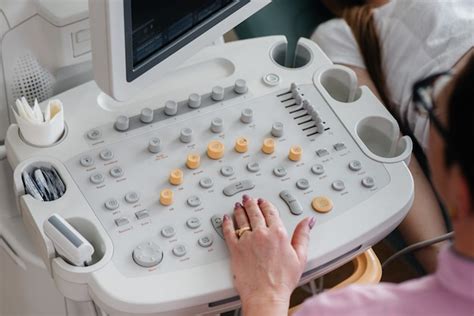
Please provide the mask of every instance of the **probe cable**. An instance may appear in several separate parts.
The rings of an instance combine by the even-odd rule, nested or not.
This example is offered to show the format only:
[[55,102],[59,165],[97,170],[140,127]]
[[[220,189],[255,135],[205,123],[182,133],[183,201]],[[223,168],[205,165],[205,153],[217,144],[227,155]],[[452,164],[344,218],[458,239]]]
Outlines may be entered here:
[[382,269],[385,269],[387,265],[388,265],[395,260],[399,258],[399,257],[411,252],[417,251],[424,248],[428,247],[441,242],[452,239],[454,236],[454,232],[450,232],[450,233],[445,234],[431,239],[416,243],[405,248],[399,251],[393,255],[383,262],[382,267]]

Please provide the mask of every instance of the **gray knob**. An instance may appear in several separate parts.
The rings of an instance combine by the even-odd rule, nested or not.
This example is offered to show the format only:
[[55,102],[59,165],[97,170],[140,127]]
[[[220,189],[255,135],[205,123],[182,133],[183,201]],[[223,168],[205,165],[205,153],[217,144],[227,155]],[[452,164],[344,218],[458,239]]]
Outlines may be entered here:
[[248,124],[252,122],[253,120],[253,110],[249,108],[245,109],[241,112],[241,117],[240,119],[242,123]]
[[304,100],[302,104],[302,106],[305,110],[309,111],[307,110],[314,108],[313,105],[312,106],[308,100]]
[[316,124],[317,130],[319,134],[323,134],[325,132],[325,128],[322,122],[320,123],[318,123]]
[[211,122],[211,131],[214,133],[220,133],[223,131],[224,127],[224,123],[222,119],[220,118],[214,118]]
[[180,138],[181,142],[185,143],[189,143],[192,141],[193,137],[193,130],[190,128],[183,128],[180,133]]
[[140,114],[140,121],[147,124],[153,122],[154,117],[154,113],[152,109],[148,108],[143,108]]
[[178,105],[176,101],[167,101],[165,105],[165,114],[169,116],[173,116],[177,114],[178,109]]
[[300,94],[296,94],[294,97],[295,101],[297,105],[301,105],[302,104],[304,100],[302,96]]
[[273,124],[271,134],[275,137],[282,137],[284,133],[284,127],[283,123],[279,122],[277,122]]
[[217,86],[212,89],[212,91],[211,98],[215,101],[221,101],[223,100],[225,95],[225,91],[224,88],[220,86]]
[[129,128],[129,118],[126,116],[119,116],[116,121],[115,124],[115,128],[117,131],[124,132],[128,130]]
[[149,141],[148,148],[149,152],[154,153],[159,153],[161,150],[161,142],[160,138],[156,137],[154,137]]
[[201,105],[201,96],[198,94],[191,94],[189,97],[188,102],[188,106],[191,108],[195,109],[200,107]]
[[242,79],[237,79],[234,86],[234,92],[238,94],[244,94],[248,92],[248,89],[246,81]]
[[147,268],[155,267],[162,262],[164,254],[160,247],[153,242],[145,242],[138,245],[133,251],[132,257],[137,265]]
[[322,123],[322,120],[318,111],[313,111],[315,112],[311,113],[311,116],[313,120],[316,124]]

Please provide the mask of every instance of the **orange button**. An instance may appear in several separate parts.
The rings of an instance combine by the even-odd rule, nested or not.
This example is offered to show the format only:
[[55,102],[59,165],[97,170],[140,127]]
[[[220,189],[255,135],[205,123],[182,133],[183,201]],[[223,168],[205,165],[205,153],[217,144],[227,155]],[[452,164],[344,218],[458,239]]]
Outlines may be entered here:
[[178,185],[182,184],[184,178],[182,170],[178,169],[174,169],[170,174],[169,180],[170,184],[174,185]]
[[192,153],[194,154],[189,154],[187,158],[186,166],[190,169],[196,169],[200,167],[200,155],[198,154],[196,154]]
[[323,196],[321,196],[313,199],[312,204],[313,209],[317,212],[322,213],[326,213],[330,212],[333,208],[333,204],[332,200],[327,197]]
[[274,153],[276,145],[275,142],[276,141],[272,138],[268,138],[264,140],[262,148],[262,152],[269,155]]
[[224,156],[224,152],[225,148],[224,144],[219,141],[212,141],[208,144],[207,153],[208,157],[214,160],[216,160],[220,159]]
[[244,153],[248,151],[248,147],[249,141],[244,137],[240,137],[236,140],[235,145],[234,150],[239,153]]
[[165,206],[168,206],[172,204],[173,202],[173,191],[169,189],[164,189],[166,190],[162,190],[160,194],[160,203]]
[[295,145],[297,146],[292,146],[290,149],[288,158],[292,161],[298,162],[297,161],[301,160],[303,151],[301,147],[302,146]]

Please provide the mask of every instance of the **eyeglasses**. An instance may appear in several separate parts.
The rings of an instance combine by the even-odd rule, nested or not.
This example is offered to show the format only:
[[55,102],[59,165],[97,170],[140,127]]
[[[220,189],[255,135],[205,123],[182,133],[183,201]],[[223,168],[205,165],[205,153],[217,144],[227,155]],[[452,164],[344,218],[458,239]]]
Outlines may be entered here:
[[453,74],[449,71],[437,73],[432,75],[415,83],[413,87],[413,101],[416,107],[416,111],[419,113],[427,113],[433,126],[437,129],[446,142],[448,139],[448,130],[441,123],[435,112],[436,106],[434,99],[440,91],[441,87],[444,87],[447,82],[452,79]]

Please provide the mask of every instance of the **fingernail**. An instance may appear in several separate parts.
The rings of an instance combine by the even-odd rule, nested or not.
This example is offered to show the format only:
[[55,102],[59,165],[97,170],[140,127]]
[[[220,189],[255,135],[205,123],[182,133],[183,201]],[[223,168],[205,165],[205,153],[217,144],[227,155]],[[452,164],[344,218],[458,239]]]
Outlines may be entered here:
[[312,217],[308,225],[310,230],[312,230],[316,223],[316,217]]
[[242,199],[244,203],[248,201],[249,199],[250,201],[250,197],[248,195],[244,194],[242,198]]
[[236,202],[234,206],[235,210],[236,209],[240,207],[240,203],[238,202]]
[[264,200],[261,198],[258,199],[258,204],[260,204],[264,203]]
[[229,220],[229,216],[228,215],[224,215],[223,218],[224,222],[225,221]]

